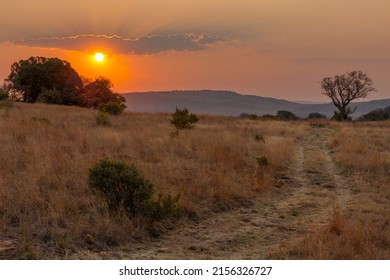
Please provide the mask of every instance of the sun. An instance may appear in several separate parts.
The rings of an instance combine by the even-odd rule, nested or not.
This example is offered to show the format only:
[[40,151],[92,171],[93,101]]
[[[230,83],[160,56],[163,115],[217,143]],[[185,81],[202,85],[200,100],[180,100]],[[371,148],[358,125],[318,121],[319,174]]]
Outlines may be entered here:
[[105,58],[105,55],[104,54],[99,52],[100,53],[95,53],[94,56],[95,61],[99,62],[103,62]]

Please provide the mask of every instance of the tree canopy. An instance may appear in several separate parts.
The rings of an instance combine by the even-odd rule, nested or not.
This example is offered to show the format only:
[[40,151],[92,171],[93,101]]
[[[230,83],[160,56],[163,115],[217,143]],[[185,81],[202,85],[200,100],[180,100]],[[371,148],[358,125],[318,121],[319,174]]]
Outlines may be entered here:
[[323,90],[323,94],[331,98],[333,103],[340,112],[336,112],[334,118],[341,120],[347,120],[351,117],[348,116],[354,112],[348,106],[351,101],[361,98],[367,97],[370,92],[376,91],[373,86],[373,82],[368,76],[368,75],[359,70],[360,71],[356,71],[348,72],[342,75],[337,75],[333,77],[328,77],[323,79],[321,83],[321,87]]
[[125,98],[117,94],[112,91],[113,84],[109,79],[102,77],[91,80],[85,79],[84,82],[79,75],[72,67],[69,62],[57,58],[31,57],[29,59],[21,60],[11,65],[11,73],[5,81],[7,89],[16,100],[29,103],[40,102],[53,104],[74,105],[96,108],[102,104],[113,103],[117,103],[124,108]]
[[124,103],[126,99],[122,96],[114,93],[111,89],[113,86],[112,82],[108,79],[104,77],[97,77],[94,81],[86,80],[86,84],[84,88],[84,91],[82,95],[82,101],[84,106],[88,107],[97,108],[101,104],[106,104],[110,102]]
[[60,92],[62,100],[62,104],[67,105],[79,105],[79,96],[83,88],[83,83],[77,72],[71,67],[70,63],[57,58],[31,57],[29,59],[20,61],[15,63],[11,66],[11,72],[7,80],[10,84],[10,88],[15,94],[19,95],[22,101],[32,103],[36,102],[41,93],[46,90],[56,90]]

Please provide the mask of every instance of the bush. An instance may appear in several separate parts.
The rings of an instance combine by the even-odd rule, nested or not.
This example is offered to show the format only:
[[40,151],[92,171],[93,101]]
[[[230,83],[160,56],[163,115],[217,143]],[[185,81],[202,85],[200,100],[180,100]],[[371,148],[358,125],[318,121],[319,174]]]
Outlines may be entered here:
[[199,120],[196,115],[192,114],[193,113],[190,114],[187,108],[181,109],[176,108],[176,112],[172,114],[172,119],[170,120],[171,124],[175,126],[178,129],[191,129],[193,128],[195,123]]
[[177,212],[178,208],[179,209],[177,204],[180,198],[180,194],[175,195],[177,196],[173,196],[170,194],[164,196],[160,193],[157,201],[152,203],[151,206],[150,211],[150,215],[153,221],[161,219],[164,217],[169,216]]
[[281,120],[297,120],[299,119],[296,115],[289,111],[281,110],[279,112],[278,110],[276,117]]
[[126,105],[122,103],[113,101],[111,101],[107,103],[103,103],[98,106],[97,109],[100,111],[106,112],[111,115],[118,115],[122,113],[126,107]]
[[254,139],[256,140],[254,141],[261,142],[265,142],[265,140],[263,136],[261,135],[255,135]]
[[98,111],[98,113],[96,117],[96,121],[97,125],[103,126],[107,126],[111,125],[111,122],[108,113],[103,111]]
[[390,119],[390,106],[387,107],[383,109],[379,109],[373,110],[362,116],[358,118],[358,120],[363,121],[381,121]]
[[327,119],[326,115],[325,115],[318,113],[309,113],[307,117],[305,118],[308,119]]
[[93,166],[89,171],[89,183],[90,187],[105,199],[111,211],[115,211],[122,207],[127,211],[130,216],[134,216],[138,214],[146,214],[150,211],[151,204],[150,200],[154,190],[154,186],[147,180],[142,177],[134,165],[127,165],[126,163],[119,161],[112,161],[105,158]]
[[37,102],[49,104],[63,104],[63,100],[62,97],[61,92],[55,89],[50,90],[46,89],[44,89],[39,95],[37,99]]

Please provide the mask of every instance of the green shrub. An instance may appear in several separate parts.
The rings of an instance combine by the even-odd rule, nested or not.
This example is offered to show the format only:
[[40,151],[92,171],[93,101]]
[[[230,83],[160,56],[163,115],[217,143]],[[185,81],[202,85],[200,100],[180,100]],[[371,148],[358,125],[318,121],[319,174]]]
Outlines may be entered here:
[[178,210],[178,206],[177,204],[180,198],[180,194],[175,195],[177,196],[173,196],[170,194],[164,196],[160,193],[158,199],[155,203],[154,201],[151,205],[150,214],[152,220],[158,220],[164,217],[169,216],[177,212]]
[[175,126],[177,130],[178,129],[191,129],[193,128],[195,123],[199,120],[197,116],[191,113],[191,115],[189,112],[187,108],[181,109],[176,108],[176,112],[172,114],[172,119],[170,120],[171,124]]
[[139,214],[147,214],[151,206],[150,200],[154,190],[152,183],[142,177],[134,165],[127,165],[126,163],[119,161],[112,161],[107,159],[103,159],[96,164],[89,170],[89,183],[90,187],[105,199],[111,211],[115,211],[121,207],[122,207],[132,216]]
[[255,141],[260,142],[265,142],[265,140],[263,136],[261,135],[255,135],[254,139],[255,137]]
[[96,121],[97,125],[102,126],[107,126],[111,125],[111,120],[110,122],[109,114],[106,112],[102,111],[98,111],[96,118]]
[[111,101],[107,103],[102,103],[96,108],[100,111],[106,112],[110,114],[111,115],[118,115],[122,113],[126,107],[126,105],[122,103],[113,101]]

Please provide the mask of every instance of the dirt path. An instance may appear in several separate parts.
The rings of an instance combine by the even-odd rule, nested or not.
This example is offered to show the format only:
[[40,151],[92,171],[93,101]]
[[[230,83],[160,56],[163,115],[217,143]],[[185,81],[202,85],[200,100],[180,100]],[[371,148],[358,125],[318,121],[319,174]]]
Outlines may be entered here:
[[307,135],[297,140],[298,148],[294,161],[275,184],[276,192],[266,197],[260,197],[249,207],[243,207],[227,212],[215,214],[197,223],[191,222],[178,227],[167,234],[153,241],[148,240],[144,243],[134,244],[121,251],[109,251],[96,254],[86,252],[76,257],[91,259],[100,258],[115,259],[263,259],[272,257],[271,253],[276,249],[302,236],[309,231],[326,223],[333,205],[337,202],[342,208],[349,200],[349,191],[347,181],[338,172],[326,143],[332,132],[330,128],[321,128],[313,127]]

